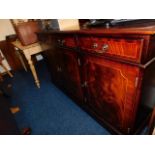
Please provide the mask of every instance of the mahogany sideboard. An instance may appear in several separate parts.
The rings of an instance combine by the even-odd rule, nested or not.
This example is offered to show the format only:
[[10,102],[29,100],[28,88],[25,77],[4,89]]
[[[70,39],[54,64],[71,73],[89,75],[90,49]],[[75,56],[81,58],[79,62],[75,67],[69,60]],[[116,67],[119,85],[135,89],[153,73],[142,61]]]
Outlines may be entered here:
[[37,34],[39,39],[42,43],[42,46],[49,45],[50,49],[45,52],[44,54],[51,74],[52,82],[62,90],[70,97],[81,107],[84,109],[105,127],[115,134],[136,134],[140,133],[148,121],[155,102],[155,26],[149,26],[140,27],[112,28],[93,29],[70,31],[45,31]]

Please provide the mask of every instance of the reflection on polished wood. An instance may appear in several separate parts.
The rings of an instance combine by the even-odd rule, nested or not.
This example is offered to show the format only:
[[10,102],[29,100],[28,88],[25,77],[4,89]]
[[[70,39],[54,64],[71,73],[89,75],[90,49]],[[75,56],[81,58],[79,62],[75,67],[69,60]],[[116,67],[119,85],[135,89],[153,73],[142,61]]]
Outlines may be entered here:
[[55,31],[38,33],[38,39],[42,42],[52,46],[52,48],[44,53],[52,76],[52,82],[55,84],[75,101],[80,106],[88,112],[105,127],[116,134],[135,134],[140,133],[149,120],[152,109],[155,105],[155,98],[154,94],[155,86],[155,30],[155,26],[145,26],[147,27],[119,28],[113,28],[91,29],[75,31]]

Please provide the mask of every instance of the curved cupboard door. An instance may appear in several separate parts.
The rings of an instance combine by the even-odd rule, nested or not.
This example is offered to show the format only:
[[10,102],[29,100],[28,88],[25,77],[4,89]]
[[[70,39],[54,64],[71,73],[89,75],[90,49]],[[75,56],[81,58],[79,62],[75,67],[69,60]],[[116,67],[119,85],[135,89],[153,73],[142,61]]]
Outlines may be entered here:
[[136,67],[116,62],[113,62],[103,58],[99,58],[90,56],[85,56],[83,63],[83,68],[85,88],[88,96],[88,106],[96,112],[98,116],[99,116],[109,123],[113,125],[118,129],[123,131],[124,132],[131,132],[128,130],[131,130],[134,123],[133,121],[135,116],[136,111],[138,94],[136,93],[137,91],[140,79],[139,78],[140,72],[138,67]]
[[78,60],[79,60],[76,52],[72,50],[66,49],[62,49],[63,66],[62,67],[63,75],[64,87],[67,93],[71,95],[80,101],[84,100],[83,99],[83,95],[81,85],[80,74],[79,69],[79,65]]
[[50,70],[52,82],[56,84],[57,86],[62,87],[63,87],[63,82],[64,84],[62,76],[62,55],[60,51],[59,50],[55,51],[55,49],[49,49],[51,50],[47,50],[44,54],[44,56],[48,66],[49,71]]

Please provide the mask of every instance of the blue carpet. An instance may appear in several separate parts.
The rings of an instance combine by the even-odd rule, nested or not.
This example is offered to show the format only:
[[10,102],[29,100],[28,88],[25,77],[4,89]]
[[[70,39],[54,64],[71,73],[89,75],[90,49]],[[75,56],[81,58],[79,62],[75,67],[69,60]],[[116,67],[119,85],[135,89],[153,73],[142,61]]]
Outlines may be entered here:
[[12,101],[13,105],[19,105],[21,110],[21,111],[14,116],[20,129],[28,126],[32,128],[32,134],[37,135],[76,135],[106,135],[111,133],[106,130],[91,117],[77,105],[68,97],[64,93],[51,83],[50,76],[45,63],[42,61],[37,64],[36,68],[41,84],[41,88],[39,89],[34,85],[34,81],[32,75],[30,71],[26,72],[23,70],[14,73],[14,77],[12,80],[13,88],[13,92]]

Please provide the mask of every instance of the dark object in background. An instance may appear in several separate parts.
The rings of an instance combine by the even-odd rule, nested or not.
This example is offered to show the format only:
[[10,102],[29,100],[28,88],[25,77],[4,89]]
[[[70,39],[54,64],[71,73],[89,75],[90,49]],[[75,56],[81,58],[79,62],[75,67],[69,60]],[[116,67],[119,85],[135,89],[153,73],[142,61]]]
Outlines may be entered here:
[[22,135],[20,134],[25,135],[30,135],[31,133],[31,128],[24,128],[20,131],[14,118],[14,115],[11,113],[10,108],[10,104],[8,100],[7,101],[7,97],[1,94],[0,95],[0,135]]
[[17,39],[17,35],[15,34],[11,34],[13,35],[8,35],[6,36],[6,40],[10,41],[11,42],[15,41]]
[[5,55],[5,57],[11,68],[11,70],[16,71],[22,69],[23,67],[16,53],[16,51],[12,43],[14,41],[17,39],[17,35],[16,34],[14,35],[10,35],[6,36],[6,42],[5,40],[6,44],[6,47],[2,50],[4,55]]
[[17,35],[8,35],[7,37],[6,35],[6,40],[4,40],[0,41],[0,48],[9,65],[10,66],[12,71],[16,71],[22,69],[23,67],[17,55],[16,56],[16,51],[13,45],[12,46],[12,42],[16,40],[17,39]]
[[90,28],[101,28],[106,27],[104,28],[115,27],[130,27],[135,26],[133,27],[139,26],[143,26],[149,23],[150,25],[150,23],[154,23],[155,25],[155,19],[88,19],[90,20],[86,22],[88,23],[83,24],[85,27]]
[[42,31],[55,30],[60,30],[58,20],[56,19],[46,19],[42,20],[39,20],[39,25]]
[[14,117],[9,108],[9,106],[8,102],[4,96],[0,95],[0,135],[16,135],[20,134],[20,132],[18,128],[15,120]]
[[0,83],[0,92],[1,90],[0,97],[0,135],[19,135],[20,133],[20,132],[17,125],[13,115],[10,110],[10,103],[9,99],[11,94],[11,88],[7,87],[6,87],[4,83]]
[[151,116],[149,123],[148,130],[148,134],[150,135],[154,134],[155,126],[155,108],[154,106]]
[[34,43],[38,41],[38,39],[36,33],[37,32],[41,31],[40,30],[40,27],[38,23],[38,21],[27,21],[29,22],[25,22],[15,26],[15,30],[19,39],[21,42],[23,46],[29,45]]
[[27,127],[22,129],[23,130],[19,130],[19,129],[16,122],[14,118],[14,116],[11,111],[10,108],[12,108],[10,98],[11,100],[12,89],[9,83],[8,85],[7,82],[4,82],[0,81],[0,135],[21,135],[19,134],[26,135],[30,135],[31,133],[31,128]]
[[50,27],[54,30],[60,30],[58,20],[57,19],[53,19],[52,18]]

